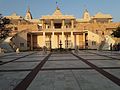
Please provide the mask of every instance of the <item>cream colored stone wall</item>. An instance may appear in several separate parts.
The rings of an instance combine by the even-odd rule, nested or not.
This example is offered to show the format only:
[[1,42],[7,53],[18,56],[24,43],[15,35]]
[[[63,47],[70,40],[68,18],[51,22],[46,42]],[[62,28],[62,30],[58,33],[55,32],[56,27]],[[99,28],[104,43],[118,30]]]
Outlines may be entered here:
[[52,48],[58,48],[57,36],[58,35],[54,35],[54,42],[52,42]]
[[38,31],[38,28],[36,24],[29,24],[31,25],[27,24],[29,25],[20,25],[16,26],[18,27],[18,30],[25,30],[26,29],[32,31]]
[[[116,22],[106,23],[81,23],[77,22],[76,24],[76,28],[75,29],[80,31],[88,29],[86,30],[88,30],[100,35],[102,34],[103,31],[105,33],[103,34],[110,35],[111,35],[112,30],[117,28],[120,24],[120,22]],[[98,34],[97,32],[98,30]]]
[[13,41],[17,47],[21,50],[27,50],[27,32],[25,31],[22,32],[16,35],[13,39]]
[[[24,30],[33,31],[38,31],[38,25],[36,24],[19,24],[13,25],[15,24],[10,24],[5,27],[10,28],[12,29],[12,33],[15,32],[16,33]],[[15,30],[15,28],[16,28],[16,29]]]
[[[90,31],[88,31],[88,48],[91,49],[98,49],[99,46],[101,42],[101,36],[94,33]],[[92,42],[96,42],[96,44],[94,45],[92,45]]]
[[39,47],[43,47],[43,36],[42,35],[38,35],[37,38],[37,43]]
[[83,41],[84,43],[83,38],[84,38],[83,35],[79,35],[80,40],[79,41],[79,47],[82,48],[83,48]]

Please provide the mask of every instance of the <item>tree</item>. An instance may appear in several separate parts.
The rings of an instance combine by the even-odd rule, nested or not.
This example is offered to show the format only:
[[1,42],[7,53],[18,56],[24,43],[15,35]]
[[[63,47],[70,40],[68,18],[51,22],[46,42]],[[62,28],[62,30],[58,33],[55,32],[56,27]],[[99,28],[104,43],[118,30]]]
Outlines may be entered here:
[[9,34],[10,31],[7,27],[6,29],[6,25],[10,23],[10,20],[2,16],[2,14],[0,14],[0,40],[7,37]]
[[110,35],[113,35],[115,37],[120,38],[120,26],[118,27],[117,28],[114,32],[113,30],[113,33]]

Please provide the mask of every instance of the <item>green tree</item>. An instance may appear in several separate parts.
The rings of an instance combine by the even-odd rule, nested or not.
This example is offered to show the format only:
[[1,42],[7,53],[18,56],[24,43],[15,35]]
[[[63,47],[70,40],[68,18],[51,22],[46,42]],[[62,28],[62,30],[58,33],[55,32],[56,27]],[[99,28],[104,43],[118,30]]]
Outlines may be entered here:
[[113,30],[113,33],[110,35],[113,35],[115,37],[120,38],[120,26],[118,27],[117,28],[114,32]]
[[2,16],[2,14],[0,14],[0,40],[7,37],[9,34],[10,31],[7,27],[6,29],[6,25],[10,23],[10,20]]

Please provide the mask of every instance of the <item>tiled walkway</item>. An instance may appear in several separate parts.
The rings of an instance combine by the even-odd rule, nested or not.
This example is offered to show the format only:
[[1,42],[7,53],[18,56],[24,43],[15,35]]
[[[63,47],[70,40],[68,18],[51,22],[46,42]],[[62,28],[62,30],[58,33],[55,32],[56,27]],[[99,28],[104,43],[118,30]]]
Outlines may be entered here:
[[11,53],[13,54],[8,54],[4,56],[0,57],[0,60],[3,61],[0,65],[0,90],[50,90],[120,90],[120,52],[116,51],[101,51],[81,50],[83,51],[79,51],[79,53],[75,54],[73,50],[73,53],[70,52],[60,53],[57,52],[44,54],[41,52],[22,52],[19,54]]

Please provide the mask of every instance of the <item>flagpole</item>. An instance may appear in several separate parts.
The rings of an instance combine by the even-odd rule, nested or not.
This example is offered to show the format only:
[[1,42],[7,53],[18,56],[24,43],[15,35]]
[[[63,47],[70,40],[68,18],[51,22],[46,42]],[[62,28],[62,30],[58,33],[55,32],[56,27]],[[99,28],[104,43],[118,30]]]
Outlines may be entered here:
[[58,2],[56,0],[56,6],[58,9]]

